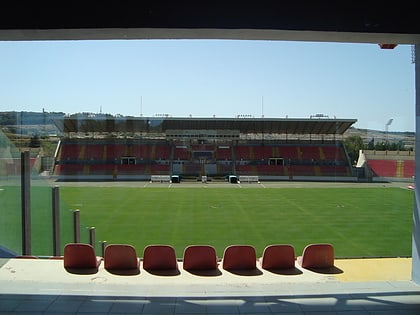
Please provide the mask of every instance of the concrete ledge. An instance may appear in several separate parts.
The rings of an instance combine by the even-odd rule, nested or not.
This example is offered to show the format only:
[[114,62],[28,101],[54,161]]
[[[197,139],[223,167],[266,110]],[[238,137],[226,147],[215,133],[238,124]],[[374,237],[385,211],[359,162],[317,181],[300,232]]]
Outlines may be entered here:
[[315,284],[328,284],[337,286],[349,282],[364,282],[377,281],[381,282],[398,281],[410,282],[411,258],[351,259],[335,259],[335,266],[343,273],[323,273],[311,271],[303,268],[296,264],[295,269],[287,272],[273,272],[262,269],[259,260],[257,264],[257,273],[246,275],[237,274],[222,269],[222,263],[219,264],[219,274],[212,276],[202,276],[185,271],[182,267],[182,262],[178,262],[179,274],[164,276],[149,273],[141,267],[139,275],[116,275],[105,270],[103,261],[97,273],[81,275],[69,273],[64,269],[62,260],[50,259],[25,259],[13,258],[11,259],[0,259],[0,293],[25,293],[61,291],[65,294],[90,294],[94,293],[100,295],[116,294],[120,291],[126,295],[145,295],[149,296],[162,295],[176,296],[181,295],[217,295],[223,292],[242,294],[256,294],[260,292],[266,294],[278,294],[280,287],[287,286],[309,288]]

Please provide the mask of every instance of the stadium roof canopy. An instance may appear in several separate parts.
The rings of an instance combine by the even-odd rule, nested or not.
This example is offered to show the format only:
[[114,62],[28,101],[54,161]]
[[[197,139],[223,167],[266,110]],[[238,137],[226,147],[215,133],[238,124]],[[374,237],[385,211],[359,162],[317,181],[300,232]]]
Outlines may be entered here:
[[341,135],[357,121],[356,119],[346,119],[318,118],[318,117],[306,119],[288,118],[183,118],[161,117],[105,117],[88,117],[66,118],[54,121],[56,125],[63,133],[92,132],[110,133],[115,132],[140,132],[144,133],[153,132],[160,132],[164,133],[168,130],[238,130],[241,134],[260,133],[285,134],[308,134]]

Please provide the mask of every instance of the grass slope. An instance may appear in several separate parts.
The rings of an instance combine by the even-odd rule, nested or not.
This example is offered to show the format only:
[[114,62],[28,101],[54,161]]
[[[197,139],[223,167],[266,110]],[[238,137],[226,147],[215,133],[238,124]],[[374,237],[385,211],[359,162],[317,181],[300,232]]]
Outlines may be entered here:
[[96,241],[105,240],[109,243],[127,243],[135,246],[140,257],[145,246],[149,244],[169,244],[175,247],[177,256],[181,258],[185,247],[190,244],[210,244],[215,246],[219,257],[222,257],[224,248],[232,244],[249,244],[254,245],[259,256],[266,245],[276,243],[289,243],[295,246],[296,254],[300,254],[306,244],[317,242],[329,242],[335,246],[336,257],[411,256],[411,236],[412,230],[413,192],[397,188],[300,188],[234,189],[212,188],[137,188],[115,187],[61,187],[62,212],[79,208],[83,225],[96,227]]

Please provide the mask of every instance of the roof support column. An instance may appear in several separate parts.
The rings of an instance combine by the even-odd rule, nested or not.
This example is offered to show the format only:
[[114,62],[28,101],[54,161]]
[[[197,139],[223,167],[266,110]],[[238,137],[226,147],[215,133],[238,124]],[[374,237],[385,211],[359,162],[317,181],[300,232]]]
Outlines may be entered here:
[[420,45],[416,44],[415,48],[416,52],[415,57],[415,91],[416,96],[415,101],[416,125],[415,150],[416,154],[415,173],[415,197],[414,204],[413,223],[412,246],[412,281],[419,285],[420,285],[420,158],[418,154],[420,151]]

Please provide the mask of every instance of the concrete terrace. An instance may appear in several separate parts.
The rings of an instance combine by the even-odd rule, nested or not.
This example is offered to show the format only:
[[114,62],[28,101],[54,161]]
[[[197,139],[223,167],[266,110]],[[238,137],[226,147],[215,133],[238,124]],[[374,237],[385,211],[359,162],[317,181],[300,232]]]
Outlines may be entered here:
[[95,274],[71,274],[64,269],[62,260],[5,258],[0,261],[0,314],[347,314],[420,314],[420,286],[411,281],[411,258],[351,259],[335,259],[336,270],[330,273],[318,273],[300,267],[297,263],[294,271],[274,273],[264,270],[257,261],[257,269],[254,274],[242,275],[223,270],[219,263],[219,274],[206,276],[193,274],[184,270],[179,260],[179,275],[162,275],[152,274],[140,267],[140,273],[136,275],[115,275],[104,269],[103,262]]

